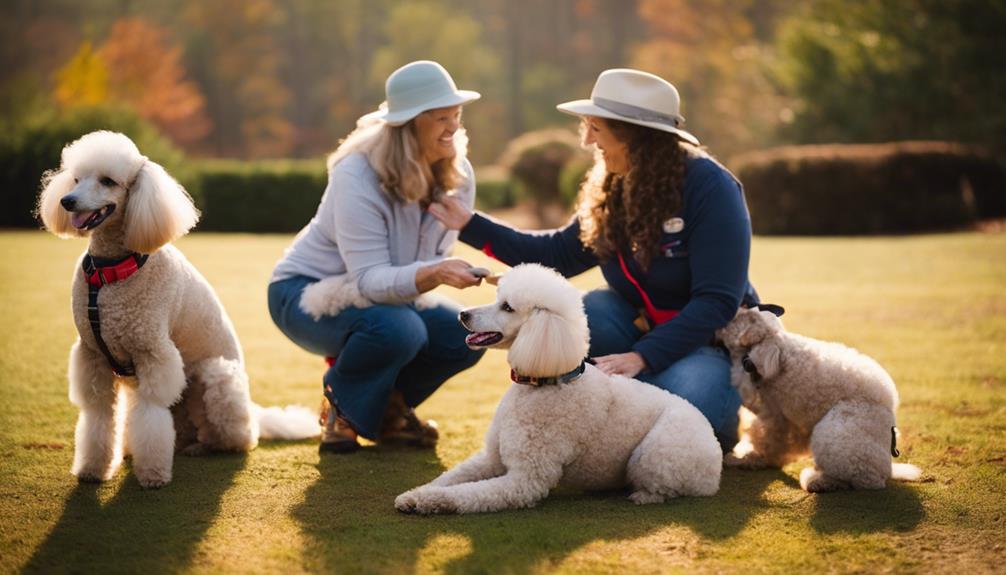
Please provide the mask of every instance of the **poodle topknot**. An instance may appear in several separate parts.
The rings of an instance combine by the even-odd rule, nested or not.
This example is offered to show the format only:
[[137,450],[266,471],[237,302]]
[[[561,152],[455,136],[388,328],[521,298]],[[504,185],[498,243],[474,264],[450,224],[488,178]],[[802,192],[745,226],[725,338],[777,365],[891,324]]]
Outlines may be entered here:
[[631,487],[630,499],[637,504],[661,502],[679,496],[710,496],[718,491],[723,456],[708,420],[690,403],[659,388],[622,376],[609,376],[583,361],[589,347],[589,335],[580,292],[554,271],[533,263],[515,267],[500,280],[495,303],[461,311],[461,322],[471,333],[466,340],[469,346],[507,349],[514,382],[505,394],[490,425],[483,450],[431,482],[398,496],[395,508],[406,513],[473,513],[534,506],[559,485],[588,490],[607,490]]

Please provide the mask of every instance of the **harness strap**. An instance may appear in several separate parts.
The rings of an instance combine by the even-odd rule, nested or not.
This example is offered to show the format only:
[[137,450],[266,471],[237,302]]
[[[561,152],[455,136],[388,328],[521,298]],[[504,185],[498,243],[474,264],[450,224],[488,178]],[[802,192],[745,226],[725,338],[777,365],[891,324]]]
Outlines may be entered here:
[[82,262],[83,272],[88,285],[88,319],[97,344],[100,350],[106,358],[115,374],[121,377],[128,377],[135,376],[135,369],[131,362],[124,365],[118,362],[111,353],[101,335],[100,328],[100,312],[98,304],[98,294],[102,286],[126,279],[141,268],[146,262],[149,256],[145,254],[133,253],[120,260],[106,260],[93,257],[87,253]]
[[664,310],[655,307],[647,294],[636,279],[629,271],[625,261],[620,251],[618,251],[618,258],[622,272],[639,293],[644,304],[646,313],[649,318],[656,326],[668,322],[680,314],[679,310]]

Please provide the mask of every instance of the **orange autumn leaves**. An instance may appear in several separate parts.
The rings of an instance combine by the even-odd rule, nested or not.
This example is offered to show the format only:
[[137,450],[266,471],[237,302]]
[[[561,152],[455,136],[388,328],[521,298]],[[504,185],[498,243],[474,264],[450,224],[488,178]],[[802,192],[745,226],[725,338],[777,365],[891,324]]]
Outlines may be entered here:
[[197,85],[186,77],[181,48],[172,43],[166,30],[141,18],[124,18],[115,22],[103,43],[96,49],[89,40],[82,43],[76,53],[56,74],[55,99],[63,108],[81,105],[125,104],[131,107],[178,143],[189,144],[202,140],[210,130],[211,124],[205,109],[205,100]]

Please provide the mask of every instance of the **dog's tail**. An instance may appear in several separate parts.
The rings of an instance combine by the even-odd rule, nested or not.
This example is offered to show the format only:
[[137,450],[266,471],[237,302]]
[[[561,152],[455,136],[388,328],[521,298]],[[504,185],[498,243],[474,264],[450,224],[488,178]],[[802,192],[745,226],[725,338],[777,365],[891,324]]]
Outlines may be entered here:
[[260,429],[260,439],[298,440],[320,436],[320,427],[318,421],[318,416],[307,407],[296,405],[292,405],[281,408],[277,406],[265,407],[253,403],[253,412],[258,421]]
[[922,470],[915,465],[903,463],[892,463],[892,472],[891,477],[893,480],[910,482],[919,481],[922,475]]

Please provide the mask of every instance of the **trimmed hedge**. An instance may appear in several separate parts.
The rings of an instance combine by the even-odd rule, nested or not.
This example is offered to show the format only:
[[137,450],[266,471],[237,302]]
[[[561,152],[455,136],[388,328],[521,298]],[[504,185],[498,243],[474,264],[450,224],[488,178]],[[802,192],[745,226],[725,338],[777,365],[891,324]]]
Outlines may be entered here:
[[511,207],[516,203],[516,192],[515,187],[509,177],[507,170],[501,166],[492,165],[475,169],[476,179],[476,207],[481,210],[489,210]]
[[1006,216],[1006,173],[995,159],[976,148],[948,142],[901,142],[887,144],[791,146],[747,154],[733,158],[729,165],[744,185],[755,234],[835,235],[900,233],[953,228],[972,224],[979,219]]
[[197,229],[203,231],[251,232],[262,233],[286,233],[299,231],[315,214],[321,197],[327,185],[327,175],[324,159],[311,160],[282,160],[247,162],[228,160],[205,160],[197,163],[196,189],[200,190],[202,217]]
[[568,207],[574,198],[565,197],[560,188],[560,179],[563,169],[569,164],[590,156],[580,145],[579,137],[571,131],[560,129],[549,129],[525,133],[509,143],[501,157],[500,164],[509,170],[522,198],[533,199],[540,205],[559,204]]

